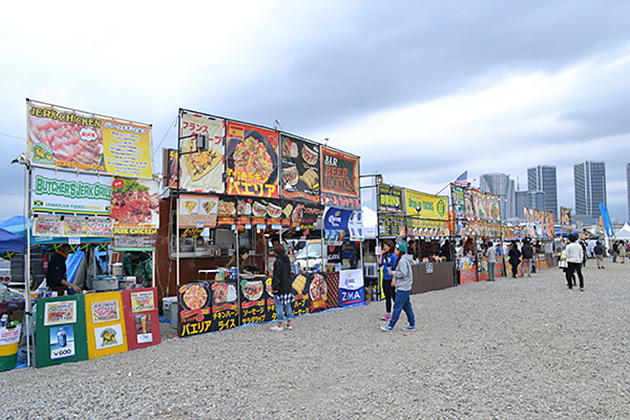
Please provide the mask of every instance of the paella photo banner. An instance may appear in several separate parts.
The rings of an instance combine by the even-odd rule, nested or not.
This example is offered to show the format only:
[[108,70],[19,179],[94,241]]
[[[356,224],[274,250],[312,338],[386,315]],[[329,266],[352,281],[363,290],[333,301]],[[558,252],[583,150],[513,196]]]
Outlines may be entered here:
[[[181,137],[185,138],[181,142],[182,154],[180,160],[181,188],[188,191],[209,192],[223,193],[224,186],[223,182],[224,164],[224,132],[225,124],[224,120],[212,119],[198,114],[183,112],[181,116]],[[195,152],[198,134],[208,135],[208,151]]]
[[279,159],[278,132],[251,125],[228,121],[226,139],[226,193],[231,195],[263,197],[268,198],[279,198],[279,185],[278,181],[279,169]]
[[405,188],[404,192],[405,202],[405,211],[407,216],[417,217],[422,219],[439,220],[448,220],[447,207],[447,197],[432,195],[411,190]]
[[27,100],[27,155],[31,163],[44,166],[73,168],[85,171],[104,172],[117,175],[148,178],[152,178],[151,125],[117,120],[113,118],[83,112],[53,105],[42,104]]
[[343,208],[360,208],[359,177],[359,157],[330,149],[325,147],[321,147],[321,173],[322,181],[321,190],[324,205]]

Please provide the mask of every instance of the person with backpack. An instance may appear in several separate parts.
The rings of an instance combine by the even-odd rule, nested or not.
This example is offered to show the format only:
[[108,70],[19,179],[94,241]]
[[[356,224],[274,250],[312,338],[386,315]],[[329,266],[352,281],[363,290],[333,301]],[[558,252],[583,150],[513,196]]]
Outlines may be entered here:
[[508,254],[509,258],[509,262],[511,266],[512,270],[512,277],[515,278],[517,277],[518,267],[521,262],[521,252],[519,251],[517,243],[513,242]]
[[534,250],[528,238],[526,238],[523,245],[521,250],[523,262],[521,266],[521,277],[523,277],[525,272],[527,273],[527,277],[531,277],[531,270],[532,262],[534,254]]
[[600,242],[601,241],[597,241],[595,246],[593,250],[596,257],[597,264],[597,268],[599,269],[603,269],[605,268],[603,264],[604,253],[604,249]]

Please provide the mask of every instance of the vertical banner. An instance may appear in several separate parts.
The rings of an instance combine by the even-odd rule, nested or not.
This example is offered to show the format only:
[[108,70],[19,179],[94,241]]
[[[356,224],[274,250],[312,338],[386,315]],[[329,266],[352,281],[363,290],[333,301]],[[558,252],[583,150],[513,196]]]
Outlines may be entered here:
[[360,209],[359,179],[359,157],[330,149],[325,147],[321,147],[321,192],[324,205],[343,208]]
[[279,198],[279,159],[278,132],[254,126],[228,121],[226,140],[226,193],[231,195],[254,196],[269,198]]
[[312,313],[322,311],[328,309],[328,291],[325,273],[322,274],[318,273],[313,273],[309,282],[309,296],[311,301],[310,312]]
[[112,118],[47,104],[42,104],[27,100],[27,155],[31,163],[56,167],[74,168],[85,171],[96,171],[125,176],[148,178],[152,177],[151,130],[150,125],[118,120]]
[[365,305],[364,284],[363,273],[361,269],[357,269],[355,270],[341,270],[339,281],[339,307],[345,307]]
[[86,317],[86,321],[88,341],[88,356],[91,359],[113,354],[126,352],[128,350],[125,321],[122,310],[123,309],[121,292],[105,292],[85,295]]
[[[181,174],[181,188],[188,191],[211,192],[223,193],[224,188],[223,184],[224,162],[224,135],[225,121],[209,118],[199,114],[195,114],[183,111],[181,115],[181,137],[185,137],[181,144],[182,152],[180,164]],[[208,151],[191,152],[196,149],[197,134],[207,135],[209,140]]]
[[181,285],[178,290],[178,329],[179,337],[185,337],[210,332],[212,323],[211,292],[208,282],[197,282]]
[[282,133],[281,136],[282,175],[281,180],[283,198],[294,199],[302,199],[313,202],[320,203],[320,167],[319,163],[320,153],[320,146],[314,143],[307,142],[302,139]]
[[240,280],[240,285],[239,289],[241,294],[241,302],[240,306],[241,318],[242,325],[248,324],[259,323],[267,321],[268,316],[267,303],[270,298],[273,303],[273,296],[271,288],[272,278],[265,276],[255,276],[252,280],[244,279]]
[[298,274],[293,281],[292,286],[294,296],[294,300],[292,308],[294,316],[298,316],[306,313],[310,313],[310,305],[311,301],[309,291],[310,287],[309,280],[306,275],[302,274]]
[[238,326],[238,321],[239,311],[237,291],[237,284],[233,282],[218,281],[213,283],[211,287],[212,293],[212,322],[211,331],[217,331],[234,328]]

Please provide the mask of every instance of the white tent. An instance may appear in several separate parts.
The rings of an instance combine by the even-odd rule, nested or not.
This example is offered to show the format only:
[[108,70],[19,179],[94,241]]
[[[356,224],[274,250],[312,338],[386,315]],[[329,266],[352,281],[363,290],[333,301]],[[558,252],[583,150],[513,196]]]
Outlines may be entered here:
[[375,239],[376,237],[378,220],[377,219],[377,213],[367,207],[362,207],[363,216],[363,220],[364,238],[367,239]]
[[621,239],[626,240],[630,239],[630,225],[626,222],[622,228],[619,231],[615,232],[615,236],[617,239]]

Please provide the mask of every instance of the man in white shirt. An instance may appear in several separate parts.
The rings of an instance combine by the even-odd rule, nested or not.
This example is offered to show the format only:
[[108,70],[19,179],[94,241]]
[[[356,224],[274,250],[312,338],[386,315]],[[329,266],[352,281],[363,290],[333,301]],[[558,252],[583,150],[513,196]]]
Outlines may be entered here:
[[496,250],[493,246],[492,242],[489,240],[485,254],[487,259],[488,265],[488,274],[489,276],[488,281],[495,281],[495,274],[496,254]]

